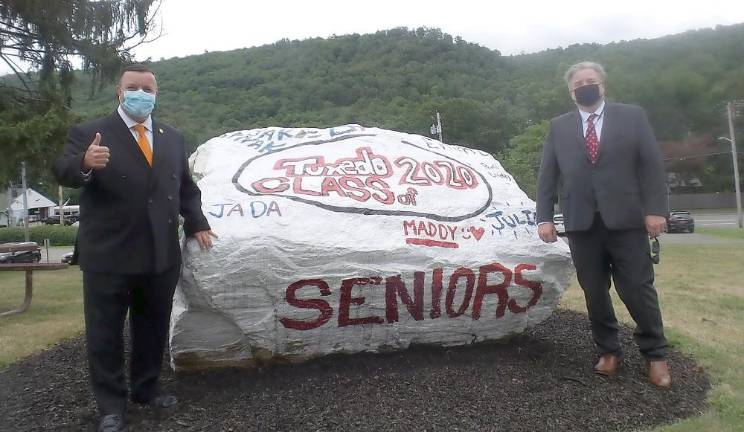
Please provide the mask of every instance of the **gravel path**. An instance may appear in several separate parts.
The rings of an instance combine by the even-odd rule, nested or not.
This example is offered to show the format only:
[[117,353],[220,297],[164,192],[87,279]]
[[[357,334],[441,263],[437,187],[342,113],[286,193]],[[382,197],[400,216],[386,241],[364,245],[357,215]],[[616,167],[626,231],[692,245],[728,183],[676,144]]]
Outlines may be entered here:
[[[709,378],[693,360],[672,349],[670,360],[674,381],[672,390],[657,390],[646,383],[642,361],[632,340],[630,328],[621,329],[627,358],[619,377],[609,379],[592,374],[593,351],[586,315],[559,309],[548,321],[509,341],[454,348],[417,347],[397,353],[332,356],[297,365],[277,365],[259,370],[228,370],[177,374],[165,368],[163,386],[181,400],[176,408],[161,411],[132,407],[128,414],[131,431],[576,431],[627,431],[668,423],[703,412]],[[0,431],[95,430],[96,415],[87,380],[84,344],[80,338],[69,340],[0,372]]]

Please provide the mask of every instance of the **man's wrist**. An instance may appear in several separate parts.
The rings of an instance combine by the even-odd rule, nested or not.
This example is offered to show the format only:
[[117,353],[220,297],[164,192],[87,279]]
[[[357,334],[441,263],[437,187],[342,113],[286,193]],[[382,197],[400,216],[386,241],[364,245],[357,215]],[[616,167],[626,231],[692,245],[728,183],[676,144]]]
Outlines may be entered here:
[[92,172],[93,172],[92,168],[87,170],[83,167],[80,171],[83,183],[87,183],[91,181],[92,177]]
[[86,175],[90,175],[92,172],[92,167],[87,167],[86,164],[86,153],[88,152],[83,152],[78,155],[80,163],[80,170],[81,174]]

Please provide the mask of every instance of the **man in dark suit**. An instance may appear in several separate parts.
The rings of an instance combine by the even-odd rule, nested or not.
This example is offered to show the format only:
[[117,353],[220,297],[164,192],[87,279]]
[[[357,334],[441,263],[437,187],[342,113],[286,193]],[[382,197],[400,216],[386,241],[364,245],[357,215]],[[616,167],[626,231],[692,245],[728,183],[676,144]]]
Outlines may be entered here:
[[128,311],[132,344],[130,371],[131,401],[161,407],[177,404],[176,397],[160,393],[158,381],[167,334],[174,291],[180,273],[181,259],[178,238],[179,214],[184,217],[184,235],[195,238],[203,250],[210,248],[213,234],[201,209],[201,194],[189,171],[183,135],[169,126],[154,120],[150,114],[154,107],[157,90],[156,76],[144,65],[133,65],[125,68],[116,91],[121,105],[109,116],[71,127],[62,155],[55,162],[54,173],[61,185],[82,189],[80,200],[80,224],[74,257],[83,272],[85,326],[91,384],[101,414],[100,431],[120,431],[126,429],[125,417],[127,394],[124,370],[123,326]]
[[544,242],[556,242],[557,234],[553,222],[553,211],[559,178],[562,182],[560,201],[568,241],[580,285],[584,292],[594,340],[600,356],[594,367],[596,374],[615,375],[622,363],[622,351],[618,337],[618,326],[609,293],[611,277],[618,293],[637,325],[634,335],[641,352],[647,361],[649,382],[664,389],[672,384],[665,356],[667,347],[657,293],[653,285],[654,273],[649,248],[649,236],[654,238],[665,231],[668,207],[663,159],[644,110],[636,106],[604,102],[605,71],[600,64],[583,62],[570,67],[565,76],[570,94],[578,109],[552,119],[548,136],[544,145],[538,183],[537,204],[538,234]]

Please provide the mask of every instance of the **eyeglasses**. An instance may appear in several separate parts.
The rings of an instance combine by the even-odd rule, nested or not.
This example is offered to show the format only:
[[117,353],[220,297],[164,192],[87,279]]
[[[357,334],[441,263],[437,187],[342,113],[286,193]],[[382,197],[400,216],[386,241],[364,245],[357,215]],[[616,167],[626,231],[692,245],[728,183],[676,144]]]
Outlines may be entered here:
[[660,243],[657,237],[652,240],[651,247],[651,258],[653,263],[655,264],[659,264],[660,260]]

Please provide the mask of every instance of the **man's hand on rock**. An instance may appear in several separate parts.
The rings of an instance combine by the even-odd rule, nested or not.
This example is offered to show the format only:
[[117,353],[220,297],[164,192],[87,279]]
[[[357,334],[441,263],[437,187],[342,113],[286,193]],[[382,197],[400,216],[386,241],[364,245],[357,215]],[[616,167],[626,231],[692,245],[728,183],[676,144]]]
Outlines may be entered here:
[[216,234],[210,230],[204,230],[206,231],[201,231],[194,233],[193,237],[196,239],[199,245],[202,250],[206,250],[211,249],[212,245],[211,237],[218,238]]

